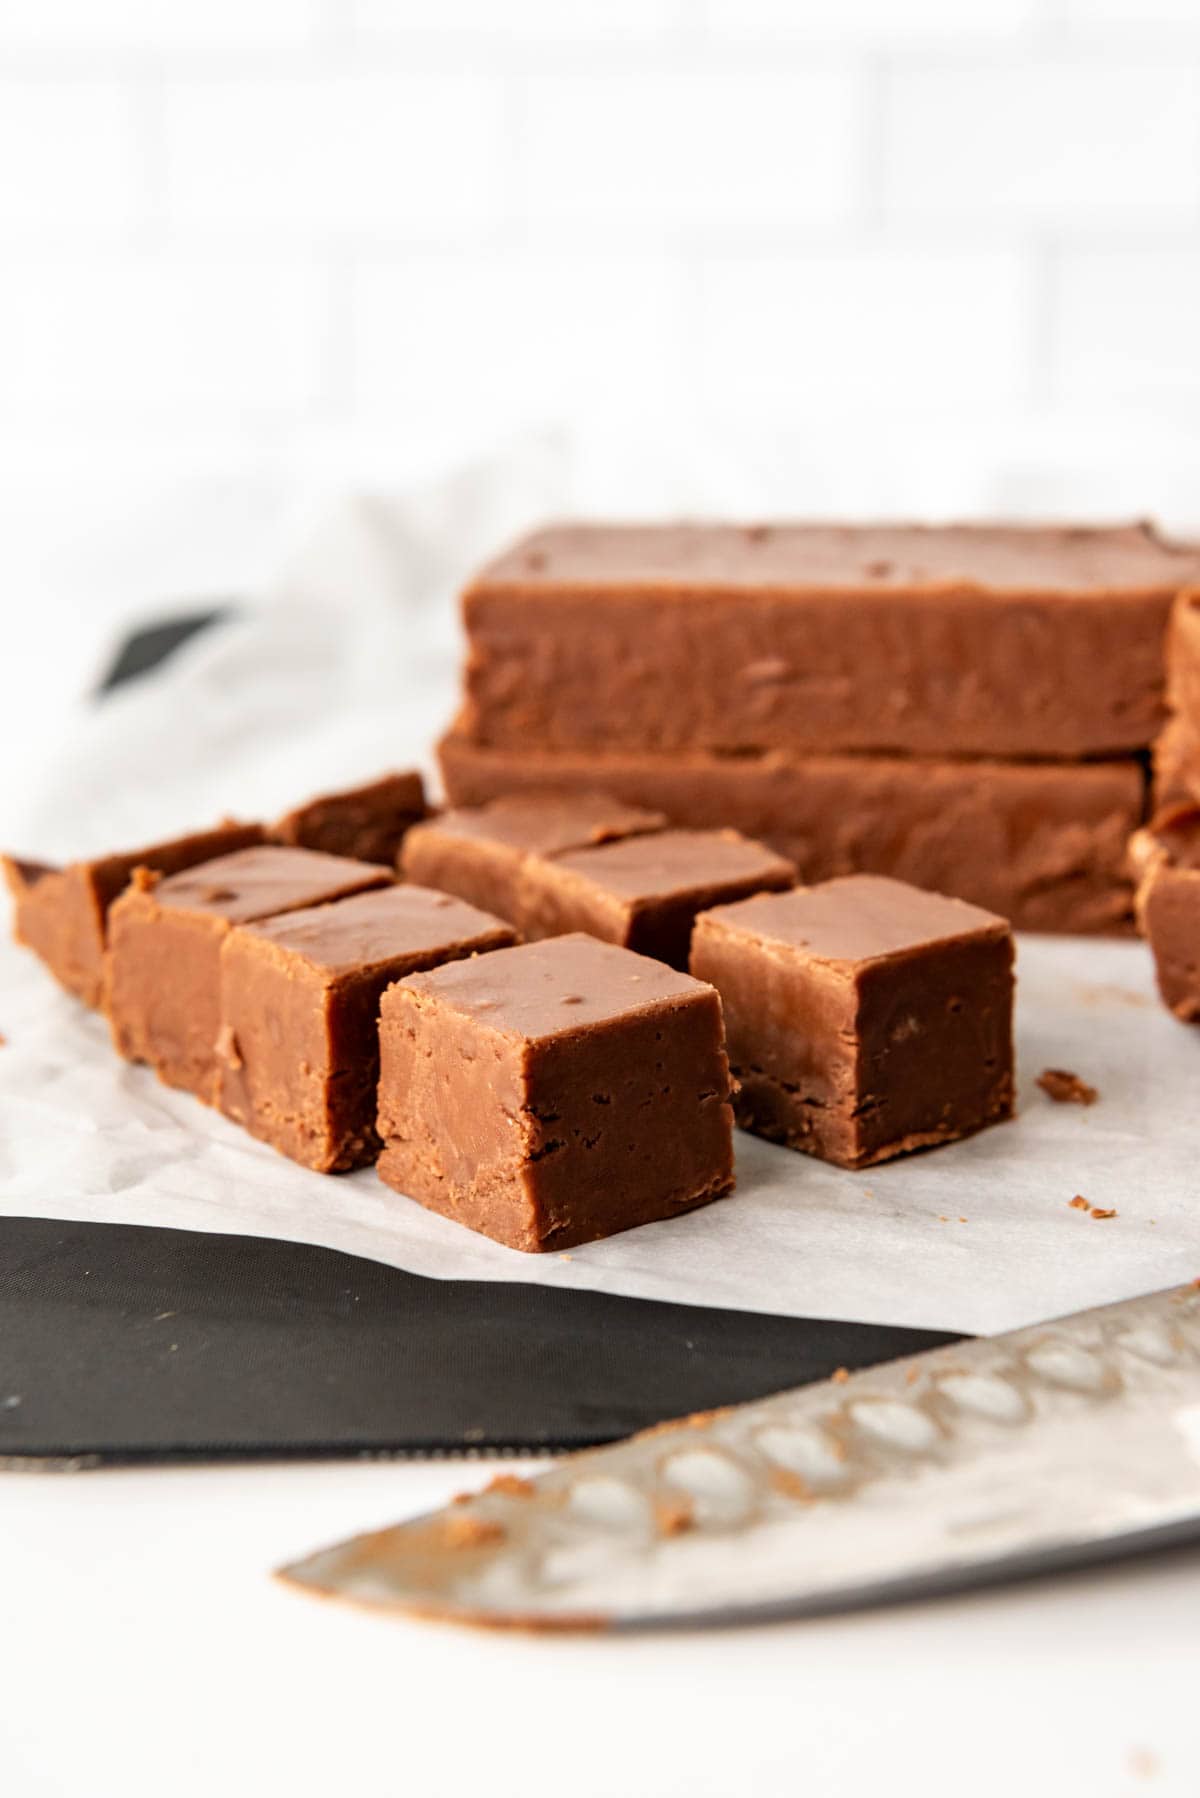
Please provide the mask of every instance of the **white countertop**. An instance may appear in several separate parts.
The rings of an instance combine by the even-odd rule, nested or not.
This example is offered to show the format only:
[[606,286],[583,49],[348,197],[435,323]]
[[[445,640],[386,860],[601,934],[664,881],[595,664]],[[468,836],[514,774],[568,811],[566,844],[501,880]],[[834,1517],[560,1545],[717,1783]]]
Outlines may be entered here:
[[708,1798],[917,1793],[926,1798],[1013,1798],[1013,1793],[1094,1798],[1194,1795],[1200,1787],[1194,1715],[1200,1656],[1200,1550],[953,1599],[805,1623],[617,1639],[488,1633],[381,1617],[306,1598],[271,1581],[273,1566],[339,1536],[425,1509],[492,1475],[498,1464],[339,1463],[3,1476],[0,1480],[0,1567],[4,1790],[18,1797],[208,1798],[219,1791],[319,1798],[361,1791],[529,1798],[623,1794]]

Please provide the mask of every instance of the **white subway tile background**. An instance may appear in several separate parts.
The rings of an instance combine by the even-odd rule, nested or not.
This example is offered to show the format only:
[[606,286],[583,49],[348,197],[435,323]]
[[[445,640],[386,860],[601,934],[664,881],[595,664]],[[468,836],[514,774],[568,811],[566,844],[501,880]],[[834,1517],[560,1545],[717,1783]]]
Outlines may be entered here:
[[272,476],[313,465],[363,468],[380,476],[535,422],[700,417],[821,442],[850,505],[864,432],[952,438],[983,481],[1021,456],[1121,468],[1141,457],[1183,470],[1195,447],[1200,354],[1200,0],[507,0],[0,0],[0,466],[16,479],[86,465],[89,456]]
[[8,510],[4,605],[43,590],[69,621],[60,655],[94,655],[81,620],[154,609],[174,593],[243,586],[267,575],[297,497],[353,484],[389,485],[547,424],[630,444],[624,480],[597,492],[625,510],[664,504],[671,451],[642,486],[654,438],[712,447],[731,505],[798,512],[1157,512],[1175,525],[1200,527],[1200,0],[74,0],[0,0],[0,507]]

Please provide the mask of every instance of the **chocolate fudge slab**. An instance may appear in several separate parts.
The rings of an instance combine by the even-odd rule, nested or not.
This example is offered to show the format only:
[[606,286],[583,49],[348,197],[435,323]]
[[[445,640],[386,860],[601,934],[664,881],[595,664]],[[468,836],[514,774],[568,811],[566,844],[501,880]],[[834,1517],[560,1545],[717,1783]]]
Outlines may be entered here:
[[641,835],[548,858],[530,857],[521,874],[518,922],[523,935],[533,940],[580,930],[685,970],[696,912],[764,890],[781,890],[795,884],[795,868],[790,862],[732,830],[700,831],[676,829]]
[[1112,527],[778,524],[560,525],[530,535],[482,571],[462,596],[468,638],[466,733],[480,745],[568,750],[845,751],[1044,758],[1113,755],[1148,747],[1163,719],[1164,630],[1174,594],[1200,580],[1200,554],[1163,540],[1148,523]]
[[388,988],[381,1003],[380,1176],[393,1188],[495,1240],[526,1251],[559,1250],[692,1209],[733,1188],[732,1117],[720,1001],[714,989],[654,961],[582,934],[503,950],[414,975]]
[[779,752],[753,757],[624,753],[557,755],[481,748],[452,733],[438,746],[445,786],[456,805],[478,804],[500,792],[553,785],[563,790],[600,785],[631,804],[658,808],[680,827],[728,826],[764,843],[795,864],[805,884],[855,872],[875,872],[963,898],[1009,918],[1016,929],[1047,932],[1132,934],[1133,886],[1126,860],[1127,837],[1144,820],[1144,771],[1134,759],[1068,765],[847,756],[790,757]]
[[17,941],[34,951],[64,988],[93,1009],[101,1005],[108,913],[117,896],[126,888],[136,867],[144,867],[165,876],[263,841],[263,826],[227,821],[211,830],[187,835],[137,849],[56,866],[4,856],[5,878],[14,902],[14,934]]
[[1165,1004],[1181,1021],[1200,1024],[1200,803],[1190,802],[1165,810],[1131,840],[1131,859],[1138,872],[1137,911],[1139,928],[1149,943],[1154,959],[1159,990]]
[[220,1022],[219,958],[222,942],[233,926],[316,905],[391,883],[388,873],[377,866],[300,849],[265,844],[221,857],[163,880],[141,869],[110,912],[105,1001],[115,1046],[125,1058],[149,1063],[166,1084],[186,1090],[210,1103],[215,1102],[218,1070],[216,1051]]
[[392,772],[363,785],[315,797],[286,814],[271,829],[271,839],[286,846],[297,846],[394,868],[403,842],[409,829],[428,815],[421,775],[415,771]]
[[1007,921],[965,903],[874,876],[853,876],[783,894],[764,895],[700,915],[693,938],[692,972],[718,989],[725,1012],[738,1122],[746,1129],[842,1166],[857,1168],[953,1140],[1011,1116],[1013,1108],[1013,941]]
[[667,822],[660,812],[626,805],[601,793],[584,790],[573,794],[535,792],[495,798],[480,807],[446,812],[411,831],[405,839],[400,863],[405,879],[449,892],[519,925],[521,870],[528,856],[553,856],[662,828]]
[[282,1153],[319,1172],[343,1171],[375,1160],[379,1145],[375,1129],[379,1071],[378,1010],[384,987],[410,973],[515,943],[511,928],[449,895],[411,886],[393,885],[231,929],[221,947],[217,1101],[221,1110]]

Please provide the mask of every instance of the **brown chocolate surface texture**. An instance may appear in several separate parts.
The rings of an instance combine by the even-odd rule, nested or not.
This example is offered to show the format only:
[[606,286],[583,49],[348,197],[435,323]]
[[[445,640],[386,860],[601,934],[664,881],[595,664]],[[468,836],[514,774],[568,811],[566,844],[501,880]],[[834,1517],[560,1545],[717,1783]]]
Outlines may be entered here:
[[581,930],[686,970],[695,915],[706,908],[763,890],[781,890],[795,884],[795,869],[792,863],[736,832],[674,829],[624,839],[547,858],[532,857],[525,864],[520,883],[519,928],[531,940]]
[[1163,539],[1146,523],[1111,528],[1018,526],[660,525],[609,526],[566,524],[529,536],[480,573],[462,598],[469,639],[465,732],[480,745],[568,750],[857,751],[936,755],[1067,758],[1121,754],[1148,747],[1164,719],[1164,628],[1175,593],[1200,580],[1200,555]]
[[1154,812],[1181,802],[1200,800],[1200,725],[1194,726],[1180,714],[1170,719],[1154,745],[1152,760],[1153,772],[1152,794]]
[[407,831],[427,815],[423,781],[418,771],[393,772],[360,786],[318,796],[284,815],[271,829],[272,840],[281,843],[394,867]]
[[1076,764],[969,761],[821,755],[794,757],[777,752],[745,757],[627,753],[557,755],[483,748],[452,732],[439,746],[443,780],[454,805],[473,805],[510,790],[601,786],[626,802],[661,810],[681,827],[729,826],[763,842],[796,865],[799,879],[809,884],[853,872],[875,872],[966,899],[1009,918],[1018,930],[1129,934],[1133,927],[1133,885],[1127,863],[1127,839],[1143,818],[1145,780],[1141,764],[1133,759]]
[[692,971],[718,988],[724,1008],[738,1122],[747,1129],[846,1167],[860,1168],[907,1152],[948,1142],[1011,1116],[1013,1107],[1013,941],[1006,920],[964,903],[874,876],[854,876],[784,894],[763,895],[700,915],[693,940]]
[[218,1071],[216,1051],[220,1022],[219,956],[223,940],[233,926],[333,900],[391,882],[388,873],[377,866],[300,849],[266,845],[226,855],[163,880],[138,870],[133,883],[111,908],[106,966],[106,1003],[115,1046],[126,1058],[150,1063],[164,1082],[191,1092],[208,1102],[215,1103]]
[[1171,708],[1187,720],[1193,729],[1200,730],[1200,588],[1179,594],[1172,609],[1167,640],[1167,691]]
[[195,833],[137,849],[73,862],[61,867],[3,857],[6,880],[14,902],[14,934],[17,941],[34,951],[66,990],[93,1008],[102,1003],[104,959],[108,913],[139,865],[165,876],[263,841],[263,826],[228,821],[211,830]]
[[551,856],[662,828],[666,821],[660,812],[628,805],[585,788],[575,793],[524,793],[492,798],[482,807],[446,812],[412,830],[405,839],[400,863],[405,879],[452,893],[514,923],[520,923],[520,873],[528,856]]
[[714,990],[662,964],[583,935],[570,935],[453,963],[389,986],[381,1003],[380,1175],[389,1185],[443,1214],[510,1246],[529,1251],[561,1249],[694,1208],[732,1189],[732,1117],[720,1002]]
[[1200,802],[1186,802],[1165,809],[1130,841],[1131,860],[1138,874],[1137,913],[1139,928],[1149,943],[1154,958],[1158,987],[1164,1003],[1182,1022],[1200,1023]]
[[343,1171],[375,1160],[379,1145],[375,1127],[379,1070],[378,1011],[383,990],[393,981],[444,962],[512,945],[516,936],[506,924],[448,895],[413,886],[393,885],[231,929],[221,946],[217,1103],[227,1115],[294,1160],[321,1172]]

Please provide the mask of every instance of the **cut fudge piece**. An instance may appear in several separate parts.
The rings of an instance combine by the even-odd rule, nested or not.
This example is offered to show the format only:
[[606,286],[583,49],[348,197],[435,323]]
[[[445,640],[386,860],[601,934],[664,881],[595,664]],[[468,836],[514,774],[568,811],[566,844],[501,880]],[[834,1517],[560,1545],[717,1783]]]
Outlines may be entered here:
[[405,879],[453,893],[519,925],[520,870],[529,855],[550,856],[662,828],[667,820],[659,812],[628,806],[600,793],[585,790],[570,794],[533,792],[494,798],[481,807],[446,812],[411,831],[404,842],[401,863]]
[[134,850],[71,863],[61,867],[9,857],[3,858],[6,880],[14,901],[14,933],[17,940],[35,952],[66,990],[93,1008],[102,1003],[104,954],[109,910],[138,866],[166,876],[263,841],[263,826],[227,821],[216,828]]
[[1200,801],[1200,717],[1195,727],[1180,714],[1171,718],[1154,745],[1152,758],[1153,774],[1152,799],[1155,812],[1189,801]]
[[127,1058],[150,1063],[164,1082],[191,1092],[212,1104],[216,1096],[220,948],[232,926],[315,905],[391,883],[387,872],[377,866],[300,849],[266,845],[223,856],[163,880],[141,869],[110,911],[105,1000],[116,1048]]
[[478,744],[565,750],[858,751],[935,755],[1082,757],[1130,752],[1149,746],[1163,717],[1164,627],[1174,594],[1200,581],[1200,552],[1162,540],[1151,526],[1094,527],[763,524],[563,525],[537,532],[485,568],[462,597],[469,642],[466,732]]
[[956,1139],[1013,1114],[1013,941],[1007,921],[965,903],[876,876],[853,876],[780,895],[764,895],[700,915],[693,940],[692,971],[718,988],[724,1006],[739,1123],[749,1130],[847,1167],[861,1168],[903,1153]]
[[713,989],[657,962],[580,934],[504,950],[409,977],[386,990],[381,1004],[380,1176],[398,1191],[507,1245],[526,1250],[561,1249],[696,1207],[732,1189],[732,1121],[720,1002]]
[[795,884],[795,868],[790,862],[732,830],[665,830],[547,858],[530,857],[521,871],[518,922],[523,935],[532,940],[581,930],[686,970],[694,920],[699,911],[764,890],[782,890]]
[[407,831],[427,815],[423,783],[418,771],[389,773],[365,785],[315,797],[282,817],[271,829],[272,840],[280,843],[394,867]]
[[1144,769],[1134,759],[1077,764],[938,760],[894,757],[767,754],[741,757],[613,752],[606,755],[489,749],[453,733],[438,746],[444,781],[454,804],[477,804],[500,792],[552,786],[564,791],[601,785],[628,803],[656,807],[683,826],[727,825],[761,841],[796,864],[800,880],[811,883],[853,872],[876,872],[968,900],[1008,917],[1016,928],[1033,931],[1133,933],[1133,886],[1127,864],[1127,839],[1144,819]]
[[1159,989],[1165,1005],[1183,1022],[1200,1022],[1200,803],[1188,802],[1165,810],[1131,840],[1131,859],[1138,874],[1137,911],[1139,926],[1153,952]]
[[391,886],[231,929],[221,948],[218,1105],[227,1115],[296,1161],[322,1172],[345,1170],[374,1160],[378,1149],[375,1121],[379,1070],[378,1009],[384,987],[408,974],[516,942],[507,925],[448,895],[413,886]]
[[1200,731],[1200,585],[1180,593],[1173,606],[1168,627],[1166,652],[1168,701],[1174,712],[1186,720],[1193,730]]

